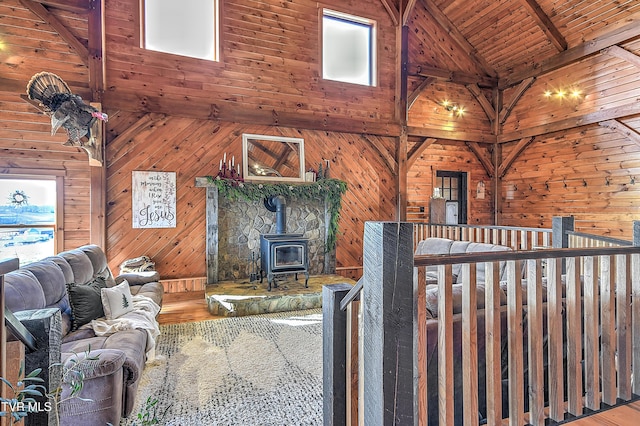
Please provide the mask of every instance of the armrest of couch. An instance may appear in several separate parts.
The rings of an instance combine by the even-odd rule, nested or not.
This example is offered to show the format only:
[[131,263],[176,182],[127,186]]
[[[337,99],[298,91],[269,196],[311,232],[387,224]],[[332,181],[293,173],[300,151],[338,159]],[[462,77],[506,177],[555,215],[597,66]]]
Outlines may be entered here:
[[122,369],[126,359],[126,355],[123,351],[111,349],[97,349],[86,352],[66,354],[63,360],[64,370],[67,372],[71,370],[80,371],[84,374],[84,380],[89,380],[110,375],[117,372],[121,374]]
[[130,286],[137,285],[142,285],[147,283],[159,281],[160,277],[159,273],[156,271],[147,271],[143,272],[130,272],[118,275],[115,279],[117,285],[119,284],[126,279]]

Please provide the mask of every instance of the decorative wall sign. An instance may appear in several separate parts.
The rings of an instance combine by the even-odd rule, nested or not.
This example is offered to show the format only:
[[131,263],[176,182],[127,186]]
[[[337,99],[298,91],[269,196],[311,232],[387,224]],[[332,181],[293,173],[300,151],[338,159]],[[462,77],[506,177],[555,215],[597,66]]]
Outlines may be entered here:
[[133,228],[176,228],[176,172],[154,172],[132,171],[132,213],[133,217],[132,224]]

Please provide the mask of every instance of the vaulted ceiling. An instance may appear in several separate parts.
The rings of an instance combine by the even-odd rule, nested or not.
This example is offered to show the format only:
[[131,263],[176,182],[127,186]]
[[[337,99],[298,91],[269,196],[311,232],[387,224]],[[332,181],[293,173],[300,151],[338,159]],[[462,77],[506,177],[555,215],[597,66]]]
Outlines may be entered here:
[[530,75],[557,67],[569,60],[576,60],[590,54],[597,54],[609,44],[622,43],[639,37],[640,19],[640,2],[635,0],[436,0],[381,0],[393,18],[409,27],[408,46],[409,74],[464,80],[474,80],[484,86],[490,86],[497,80],[501,86],[513,85]]

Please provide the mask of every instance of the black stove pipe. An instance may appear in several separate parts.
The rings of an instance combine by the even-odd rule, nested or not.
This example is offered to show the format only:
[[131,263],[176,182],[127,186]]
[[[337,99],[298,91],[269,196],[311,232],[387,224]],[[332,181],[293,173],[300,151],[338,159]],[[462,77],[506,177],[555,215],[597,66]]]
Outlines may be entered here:
[[265,205],[269,211],[275,211],[276,215],[276,234],[282,234],[286,233],[286,200],[284,196],[280,195],[274,195],[276,196],[271,196],[265,199]]

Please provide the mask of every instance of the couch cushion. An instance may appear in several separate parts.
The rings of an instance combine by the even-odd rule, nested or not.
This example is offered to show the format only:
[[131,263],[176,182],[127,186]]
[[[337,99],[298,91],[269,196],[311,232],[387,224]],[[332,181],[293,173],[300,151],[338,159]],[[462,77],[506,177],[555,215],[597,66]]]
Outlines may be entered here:
[[[466,249],[466,253],[500,252],[503,251],[513,251],[510,247],[492,244],[471,242],[468,245]],[[478,262],[476,272],[476,281],[479,283],[485,283],[485,262]],[[503,275],[505,274],[506,262],[502,261],[500,264],[500,280],[504,280]],[[460,273],[458,273],[456,283],[462,283],[465,275],[460,268]]]
[[419,242],[416,252],[417,255],[425,255],[448,254],[450,251],[450,249],[454,241],[449,239],[442,238],[436,237],[431,237],[423,240]]
[[106,255],[100,247],[96,245],[87,245],[79,248],[81,250],[85,253],[92,263],[94,276],[99,276],[104,278],[108,287],[112,287],[116,285],[115,280],[108,266]]
[[134,285],[130,286],[130,290],[133,295],[143,295],[153,300],[157,305],[162,306],[163,295],[164,291],[162,284],[158,282],[151,282],[141,285]]
[[454,241],[451,246],[450,251],[451,254],[457,254],[466,253],[468,248],[469,244],[472,244],[468,241]]
[[[426,293],[426,305],[427,309],[433,318],[438,318],[438,310],[439,294],[437,286],[428,286]],[[463,284],[454,284],[452,287],[452,294],[453,314],[462,313],[462,304]],[[476,305],[478,309],[485,309],[485,286],[479,283],[476,287],[476,294],[477,300]],[[507,302],[506,294],[502,288],[499,287],[500,305],[505,305]]]
[[78,284],[86,284],[93,280],[94,276],[94,269],[90,259],[82,250],[78,249],[72,250],[60,253],[59,256],[63,257],[69,264],[73,272],[73,283]]
[[30,270],[20,269],[9,273],[4,276],[5,284],[5,306],[13,312],[35,309],[43,309],[46,305],[46,299],[41,285],[36,277]]
[[46,306],[50,306],[57,305],[59,301],[65,297],[66,293],[66,282],[63,272],[57,264],[51,260],[44,260],[26,265],[24,269],[32,272],[39,282],[44,292]]
[[73,283],[74,281],[73,271],[71,267],[67,261],[63,258],[59,256],[53,256],[42,259],[44,260],[51,261],[57,264],[63,273],[65,280],[65,284]]
[[[471,243],[468,241],[454,241],[451,246],[450,254],[461,254],[466,253],[467,246]],[[461,264],[453,264],[452,267],[453,281],[456,282],[459,275],[460,275],[462,266]]]
[[101,296],[101,290],[106,287],[105,281],[101,278],[98,278],[86,284],[69,284],[67,289],[72,310],[72,330],[76,330],[83,325],[93,320],[104,316],[104,313]]

